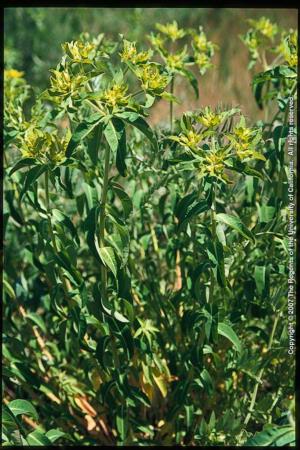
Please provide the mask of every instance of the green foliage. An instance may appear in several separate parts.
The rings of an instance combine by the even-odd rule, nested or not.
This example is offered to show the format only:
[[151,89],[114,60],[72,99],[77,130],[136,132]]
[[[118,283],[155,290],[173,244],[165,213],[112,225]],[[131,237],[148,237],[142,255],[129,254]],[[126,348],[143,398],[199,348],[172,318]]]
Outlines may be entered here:
[[[3,347],[3,446],[14,445],[186,445],[294,445],[293,363],[286,364],[287,333],[286,304],[288,254],[286,238],[287,216],[287,164],[284,152],[287,139],[287,95],[296,98],[295,69],[288,58],[254,78],[265,87],[255,94],[261,107],[267,109],[275,85],[278,111],[272,120],[251,123],[237,107],[203,107],[174,118],[176,91],[175,77],[189,83],[198,97],[198,82],[194,72],[211,70],[216,46],[201,29],[181,28],[176,21],[157,25],[156,31],[149,34],[151,47],[145,48],[121,35],[115,40],[83,33],[78,39],[62,44],[63,56],[50,76],[48,88],[36,95],[19,70],[5,69],[5,114],[4,147],[5,157],[4,224],[5,251]],[[170,125],[152,126],[149,118],[153,105],[170,102]],[[265,19],[251,24],[250,36],[272,39],[278,29]],[[284,42],[293,43],[293,32],[285,34]],[[184,45],[174,52],[174,42]]]

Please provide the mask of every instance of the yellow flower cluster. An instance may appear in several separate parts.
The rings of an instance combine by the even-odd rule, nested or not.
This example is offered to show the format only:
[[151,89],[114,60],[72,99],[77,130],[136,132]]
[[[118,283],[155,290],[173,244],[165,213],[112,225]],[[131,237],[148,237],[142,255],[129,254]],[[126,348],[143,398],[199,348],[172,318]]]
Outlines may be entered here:
[[136,72],[137,77],[141,80],[142,89],[158,94],[164,90],[168,84],[170,80],[168,76],[161,74],[157,65],[155,64],[148,64],[137,69]]
[[236,154],[241,161],[248,159],[260,159],[265,161],[265,157],[260,153],[256,149],[257,146],[261,139],[261,135],[259,130],[247,128],[239,125],[234,128],[233,133],[227,136],[229,140],[232,144],[232,148],[236,151]]
[[153,46],[158,49],[162,49],[164,45],[165,41],[164,37],[159,33],[156,34],[152,33],[149,36],[148,34],[148,38]]
[[283,33],[281,37],[281,41],[279,45],[277,46],[275,52],[281,55],[282,55],[286,63],[291,67],[297,67],[298,63],[298,34],[296,30],[291,30],[289,34]]
[[203,166],[201,168],[201,175],[207,174],[207,175],[211,176],[222,177],[225,166],[224,163],[224,157],[222,153],[211,153],[206,156],[206,157],[203,162]]
[[129,98],[129,96],[126,96],[126,91],[127,93],[128,87],[123,83],[116,83],[112,85],[112,86],[105,90],[100,99],[110,106],[114,107],[118,105],[124,105],[128,104]]
[[223,119],[224,114],[220,113],[216,113],[212,111],[209,107],[205,107],[203,111],[202,110],[196,118],[197,121],[207,128],[214,128],[220,125]]
[[253,28],[264,36],[272,40],[277,33],[278,31],[278,26],[270,21],[271,20],[265,17],[262,17],[258,20],[249,19],[249,23],[253,26]]
[[96,49],[96,45],[92,43],[87,42],[85,43],[81,41],[70,41],[72,42],[67,42],[61,45],[64,51],[74,62],[83,63],[90,63],[92,58],[95,56]]
[[151,49],[147,51],[141,52],[137,52],[136,45],[134,42],[129,42],[131,41],[124,40],[123,43],[123,50],[120,54],[121,58],[122,61],[126,62],[130,62],[133,64],[143,64],[149,61],[153,53]]
[[24,73],[24,72],[13,69],[5,69],[4,72],[4,80],[19,79],[23,77]]
[[33,126],[30,126],[26,131],[22,138],[20,138],[21,144],[21,152],[23,157],[37,158],[42,160],[44,162],[50,162],[54,164],[58,164],[64,160],[67,146],[71,137],[70,129],[62,139],[57,136],[57,131],[53,133],[40,130]]
[[183,29],[179,29],[176,21],[171,22],[173,23],[168,23],[164,25],[162,24],[156,24],[156,28],[162,33],[164,34],[174,42],[179,39],[180,39],[184,37],[186,33]]
[[200,32],[197,34],[193,32],[193,43],[195,63],[198,65],[201,74],[204,74],[208,68],[212,67],[211,59],[217,46],[207,39],[206,35],[200,27]]
[[180,69],[184,68],[185,62],[185,60],[187,56],[187,53],[186,46],[182,51],[177,53],[169,54],[164,58],[167,66],[171,69]]
[[88,80],[85,76],[80,74],[74,75],[70,74],[67,70],[61,71],[55,70],[51,70],[52,75],[50,78],[50,82],[51,86],[50,91],[56,95],[61,96],[72,95],[76,94],[79,89]]

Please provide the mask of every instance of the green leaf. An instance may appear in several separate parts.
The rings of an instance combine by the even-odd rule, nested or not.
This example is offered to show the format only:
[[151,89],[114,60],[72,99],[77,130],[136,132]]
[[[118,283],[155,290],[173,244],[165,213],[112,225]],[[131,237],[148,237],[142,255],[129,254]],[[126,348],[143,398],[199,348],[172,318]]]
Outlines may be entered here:
[[106,140],[110,147],[113,153],[116,153],[118,149],[119,143],[119,136],[112,121],[110,119],[104,129],[104,135],[106,139]]
[[26,175],[24,185],[20,194],[20,199],[21,199],[33,183],[47,170],[48,170],[48,166],[46,165],[37,165],[29,170]]
[[26,318],[28,319],[35,323],[36,325],[40,327],[41,330],[45,333],[47,333],[47,329],[44,321],[40,315],[36,313],[30,312],[28,313],[27,311]]
[[96,113],[91,116],[89,120],[86,120],[86,121],[79,124],[72,135],[67,147],[66,152],[65,154],[67,158],[70,158],[78,145],[99,123],[102,116],[100,114]]
[[190,83],[192,87],[193,88],[197,99],[199,98],[199,95],[198,82],[195,76],[191,71],[184,69],[180,69],[179,73],[180,73],[187,78],[187,79]]
[[241,352],[241,343],[238,337],[232,327],[225,323],[218,323],[218,334],[219,334],[225,337],[232,342],[232,343],[238,352]]
[[254,275],[255,282],[256,284],[257,290],[260,296],[264,292],[266,283],[266,267],[264,266],[255,266]]
[[4,279],[3,278],[3,283],[4,291],[13,299],[17,298],[16,297],[14,290],[10,284],[11,283],[9,283]]
[[255,238],[251,232],[241,221],[238,217],[222,213],[220,213],[216,215],[216,220],[224,223],[235,230],[240,234],[251,241],[251,242],[255,243]]
[[47,446],[52,444],[51,440],[44,434],[37,430],[36,430],[27,435],[26,439],[29,445],[36,446]]
[[121,185],[120,185],[116,183],[112,183],[112,188],[115,194],[117,195],[121,202],[123,208],[124,214],[125,219],[127,219],[131,213],[133,208],[133,205],[131,200],[127,193],[124,190]]
[[57,440],[61,437],[65,437],[67,436],[66,433],[65,433],[60,430],[56,429],[52,429],[48,431],[45,436],[51,441],[51,443],[55,442]]
[[116,166],[121,176],[126,177],[127,173],[126,158],[127,154],[126,133],[125,128],[124,128],[119,139],[118,144],[116,158]]
[[112,247],[107,247],[109,246],[103,247],[99,247],[99,245],[97,249],[101,260],[106,267],[110,269],[115,277],[116,279],[117,275],[117,265],[114,252]]
[[35,408],[29,401],[16,399],[16,400],[11,401],[8,405],[9,408],[12,413],[16,416],[24,414],[30,416],[31,416],[35,419],[38,420],[38,414]]
[[127,431],[127,420],[125,408],[123,405],[119,409],[117,413],[116,421],[116,425],[119,436],[122,442],[126,439]]
[[21,168],[35,164],[36,164],[36,160],[33,158],[23,158],[16,163],[11,170],[10,169],[9,176],[10,176],[15,172]]
[[291,444],[295,442],[295,431],[294,427],[290,426],[281,426],[283,427],[273,425],[269,425],[265,426],[264,430],[255,434],[255,435],[247,440],[244,445],[247,446],[280,446],[287,445]]
[[140,116],[139,115],[136,119],[136,115],[133,116],[132,113],[128,112],[123,112],[125,113],[116,114],[117,117],[121,118],[130,124],[138,129],[149,139],[153,146],[156,151],[158,150],[158,146],[157,141],[155,134],[151,128],[145,120]]

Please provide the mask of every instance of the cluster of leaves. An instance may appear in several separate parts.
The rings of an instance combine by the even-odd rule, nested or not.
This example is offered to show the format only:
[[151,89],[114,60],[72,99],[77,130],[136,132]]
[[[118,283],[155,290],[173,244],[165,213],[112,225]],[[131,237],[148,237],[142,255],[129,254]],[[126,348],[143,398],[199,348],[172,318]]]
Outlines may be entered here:
[[[282,317],[286,306],[287,260],[288,252],[286,234],[287,177],[284,150],[286,138],[286,109],[280,110],[274,122],[249,124],[238,108],[204,108],[186,113],[176,120],[171,115],[170,125],[152,129],[146,119],[154,102],[174,100],[174,78],[177,74],[188,78],[198,96],[197,77],[185,66],[197,64],[201,73],[208,69],[216,46],[208,41],[203,31],[181,29],[174,23],[157,25],[158,34],[150,34],[151,48],[139,51],[136,44],[122,37],[114,43],[101,35],[93,39],[86,32],[76,41],[63,44],[63,57],[51,74],[48,89],[34,98],[21,73],[8,68],[5,78],[5,162],[6,166],[4,227],[6,248],[4,283],[4,384],[5,412],[3,445],[49,444],[58,438],[61,444],[142,445],[264,445],[293,443],[294,437],[292,402],[293,390],[293,363],[286,367],[287,325]],[[191,56],[187,47],[174,51],[177,41],[191,36]],[[283,96],[288,88],[294,96],[293,86],[281,82]]]

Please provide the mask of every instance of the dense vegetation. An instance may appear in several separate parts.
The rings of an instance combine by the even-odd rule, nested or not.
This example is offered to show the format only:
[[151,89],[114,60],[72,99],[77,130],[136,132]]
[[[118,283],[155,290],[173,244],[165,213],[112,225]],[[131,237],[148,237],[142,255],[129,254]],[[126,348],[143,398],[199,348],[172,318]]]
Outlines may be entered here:
[[[248,32],[239,37],[249,50],[249,68],[253,76],[253,93],[265,119],[251,123],[238,106],[202,107],[175,117],[178,81],[199,98],[198,76],[214,70],[213,61],[219,49],[205,28],[182,28],[175,22],[158,24],[141,45],[121,35],[112,40],[103,34],[92,36],[85,31],[74,41],[62,44],[63,56],[50,75],[48,88],[40,92],[28,85],[24,73],[8,65],[4,73],[5,95],[4,128],[5,154],[4,230],[5,234],[4,283],[3,389],[4,393],[2,445],[223,445],[293,445],[295,441],[294,418],[294,357],[288,355],[287,298],[288,268],[288,187],[290,182],[285,148],[289,130],[288,117],[291,97],[296,101],[297,71],[297,31],[281,29],[265,17],[250,22]],[[160,102],[169,102],[169,119],[155,127],[149,125],[150,110]]]

